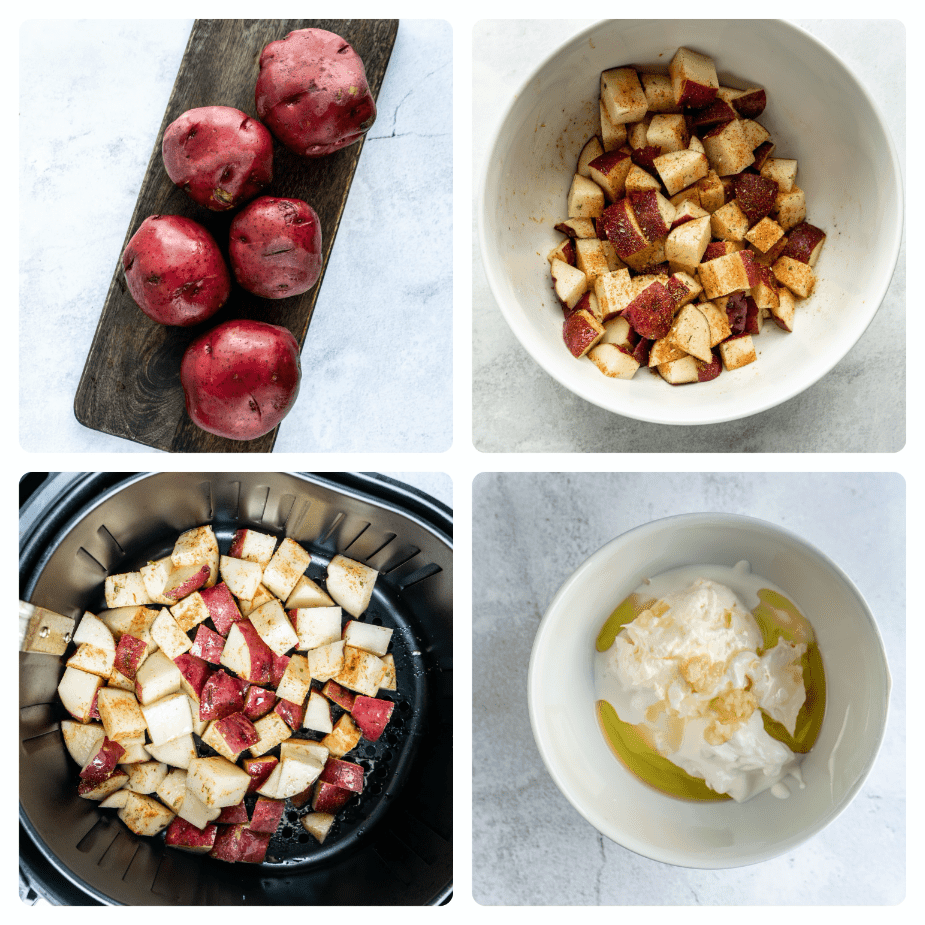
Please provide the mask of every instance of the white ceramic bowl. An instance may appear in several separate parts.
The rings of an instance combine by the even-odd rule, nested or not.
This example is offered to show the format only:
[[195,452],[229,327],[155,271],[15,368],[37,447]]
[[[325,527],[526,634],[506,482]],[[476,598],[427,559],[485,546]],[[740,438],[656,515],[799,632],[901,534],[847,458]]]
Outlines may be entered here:
[[[728,868],[759,862],[783,854],[824,828],[852,801],[872,766],[885,730],[890,686],[889,671],[876,623],[860,592],[831,560],[796,536],[773,524],[731,514],[705,513],[670,517],[641,526],[608,543],[579,567],[560,588],[542,620],[533,645],[528,681],[530,718],[538,749],[554,782],[571,803],[602,834],[637,853],[665,863],[694,868]],[[805,787],[782,801],[767,791],[746,802],[697,803],[668,796],[644,784],[616,758],[604,738],[596,718],[592,664],[597,634],[611,611],[647,577],[683,565],[708,564],[731,566],[746,558],[754,573],[781,587],[813,625],[826,669],[827,704],[819,739],[801,764]]]
[[[900,167],[890,135],[873,100],[845,64],[829,49],[800,28],[782,21],[621,20],[602,22],[576,36],[541,65],[516,96],[498,132],[486,168],[478,209],[482,258],[491,289],[510,327],[537,363],[564,386],[586,400],[624,416],[662,424],[709,424],[753,415],[793,397],[821,378],[847,354],[869,325],[888,288],[899,252],[903,217]],[[798,159],[798,185],[806,191],[808,220],[828,233],[817,267],[817,290],[805,306],[798,307],[794,334],[785,334],[770,323],[756,340],[757,362],[707,383],[675,388],[641,370],[631,381],[607,379],[589,360],[574,360],[562,341],[562,312],[551,288],[547,255],[562,238],[553,225],[567,216],[566,198],[580,150],[589,136],[599,133],[599,72],[610,67],[633,64],[664,71],[677,48],[682,45],[714,56],[722,85],[766,87],[769,103],[760,119],[776,142],[775,156]]]

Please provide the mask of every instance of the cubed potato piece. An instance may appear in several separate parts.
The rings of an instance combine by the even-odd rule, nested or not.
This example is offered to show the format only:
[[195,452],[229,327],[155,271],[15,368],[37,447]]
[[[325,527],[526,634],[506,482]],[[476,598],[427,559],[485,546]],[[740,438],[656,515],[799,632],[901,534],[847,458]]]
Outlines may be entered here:
[[257,563],[264,570],[271,560],[276,546],[276,538],[270,534],[266,534],[247,528],[243,528],[236,531],[228,554],[231,557]]
[[687,354],[673,343],[669,341],[666,334],[666,336],[653,342],[650,349],[649,360],[649,367],[653,368],[662,366],[676,360],[684,358]]
[[211,587],[217,582],[219,565],[219,549],[216,537],[211,526],[205,525],[185,531],[177,540],[171,554],[171,560],[175,568],[204,565],[209,565],[209,576],[202,587]]
[[614,151],[626,143],[627,139],[626,125],[622,123],[618,124],[613,123],[610,119],[603,101],[599,101],[599,111],[601,127],[601,138],[603,147],[605,152]]
[[593,286],[597,278],[610,272],[608,261],[604,249],[604,242],[598,239],[579,239],[574,242],[578,270],[586,276],[588,284]]
[[118,811],[119,818],[131,831],[138,835],[147,836],[155,835],[168,826],[173,819],[175,814],[166,808],[158,801],[148,796],[135,793],[130,793],[123,808]]
[[262,584],[273,594],[281,600],[286,600],[312,561],[310,554],[291,538],[284,538],[280,544],[263,573]]
[[710,170],[704,178],[700,179],[697,183],[701,207],[710,214],[724,205],[726,197],[724,184],[714,170]]
[[557,297],[570,309],[574,308],[588,289],[589,281],[585,274],[580,270],[560,260],[553,260],[550,266],[551,277]]
[[376,581],[379,573],[372,568],[340,554],[333,557],[328,565],[326,583],[327,591],[342,608],[353,617],[360,617],[369,606]]
[[295,654],[290,658],[276,691],[278,697],[296,704],[302,704],[307,696],[311,683],[311,678],[307,659],[303,656]]
[[193,719],[191,714],[189,697],[185,693],[179,692],[170,694],[141,707],[151,741],[154,746],[164,745],[180,737],[193,733]]
[[591,180],[575,173],[570,189],[567,200],[568,217],[573,218],[597,218],[604,212],[605,198],[603,190]]
[[710,167],[720,177],[738,174],[754,162],[753,149],[750,145],[740,119],[719,126],[706,133],[701,140],[703,144]]
[[263,574],[263,570],[259,563],[249,561],[226,556],[220,556],[220,576],[235,597],[242,601],[250,601],[256,596]]
[[673,385],[685,384],[699,381],[699,372],[696,361],[693,357],[686,355],[680,358],[658,365],[657,370],[664,380]]
[[681,114],[658,114],[653,116],[647,131],[646,140],[648,145],[661,148],[662,154],[686,149],[690,141],[690,136],[686,126],[685,117]]
[[303,575],[299,580],[284,605],[287,611],[301,609],[330,607],[334,605],[333,599],[315,582]]
[[273,600],[253,611],[249,616],[250,621],[260,637],[277,656],[281,656],[298,645],[298,635],[278,600]]
[[67,667],[98,675],[101,679],[108,680],[114,666],[115,652],[114,646],[109,650],[102,649],[88,643],[81,643],[66,663]]
[[[172,767],[182,769],[188,769],[190,762],[197,757],[197,754],[192,734],[188,733],[160,744],[149,743],[146,747],[152,758]],[[186,699],[189,705],[189,698],[183,695]]]
[[192,642],[176,621],[169,610],[164,609],[159,614],[152,625],[151,630],[152,637],[166,656],[171,660],[192,648]]
[[784,256],[778,259],[774,264],[772,268],[775,277],[780,283],[801,298],[807,298],[812,294],[815,284],[815,276],[811,267],[807,264],[789,257]]
[[150,794],[155,793],[158,787],[168,774],[168,769],[167,765],[157,761],[143,761],[132,765],[129,774],[129,779],[125,786],[126,789],[137,794]]
[[107,607],[112,609],[131,606],[142,606],[152,602],[149,596],[141,572],[132,572],[107,576],[105,580],[105,596]]
[[131,692],[110,688],[102,688],[97,697],[97,706],[107,737],[117,741],[123,739],[136,737],[143,734],[147,727],[146,721],[136,698]]
[[79,766],[83,767],[103,742],[105,735],[102,725],[98,723],[83,723],[65,719],[61,721],[60,726],[66,747],[70,755]]
[[806,219],[806,203],[804,190],[794,185],[789,192],[781,193],[776,197],[774,211],[777,216],[778,223],[785,232],[794,228]]
[[716,97],[719,84],[714,62],[710,57],[682,47],[677,50],[670,63],[669,70],[674,100],[677,105],[700,109],[710,104]]
[[331,733],[333,729],[330,705],[326,698],[316,691],[311,691],[303,720],[303,727],[323,733]]
[[636,294],[633,288],[629,271],[624,268],[600,277],[595,281],[594,289],[603,321],[606,322],[616,317],[635,298]]
[[602,373],[610,378],[629,379],[633,377],[641,364],[634,357],[631,350],[609,343],[597,344],[588,354],[588,357]]
[[243,799],[251,779],[247,773],[223,757],[210,758],[197,758],[191,762],[187,775],[187,789],[198,799],[209,808],[221,808],[235,805]]
[[748,252],[737,251],[700,264],[698,268],[699,279],[707,299],[712,300],[741,289],[750,289],[758,280],[756,264],[750,263],[751,255],[746,259],[742,255]]
[[335,820],[335,815],[329,813],[313,812],[302,817],[301,822],[306,831],[310,833],[316,840],[319,844],[323,843],[329,832]]
[[333,732],[322,739],[321,744],[328,748],[331,755],[338,758],[342,757],[352,750],[360,741],[362,736],[360,731],[349,714],[345,713],[340,718],[335,725]]
[[397,678],[394,657],[390,652],[381,658],[385,666],[385,670],[380,685],[380,689],[395,691],[397,690]]
[[164,596],[163,592],[170,574],[173,570],[173,565],[170,555],[161,559],[152,561],[141,568],[140,573],[151,602],[157,603],[169,606],[175,601]]
[[292,735],[292,731],[282,718],[276,713],[272,712],[254,722],[254,726],[260,736],[259,740],[250,748],[250,752],[253,757],[259,757],[286,740]]
[[750,243],[760,252],[766,253],[783,237],[784,231],[776,221],[769,217],[765,217],[747,232],[744,239]]
[[779,327],[788,332],[792,332],[794,327],[796,303],[794,295],[785,287],[781,287],[778,292],[779,296],[778,305],[770,309],[772,318]]
[[765,162],[760,171],[761,176],[774,180],[777,184],[780,193],[789,193],[795,184],[797,172],[797,161],[793,159],[778,158],[770,157]]
[[163,652],[159,650],[150,655],[143,663],[136,673],[136,695],[141,704],[150,704],[170,694],[181,690],[183,676],[174,662]]
[[728,339],[719,345],[719,350],[725,369],[729,371],[737,369],[756,361],[757,357],[751,335],[743,334]]
[[201,595],[196,591],[175,604],[170,608],[170,612],[182,632],[187,633],[209,617],[209,610]]
[[380,658],[362,650],[346,645],[344,645],[344,664],[342,670],[333,678],[341,685],[366,696],[375,697],[384,672],[384,666]]
[[338,641],[342,634],[342,609],[338,606],[300,608],[287,612],[293,624],[298,637],[297,650],[309,650]]
[[710,330],[710,346],[715,347],[731,335],[731,330],[726,312],[712,302],[703,302],[697,306],[708,322]]
[[710,167],[706,155],[688,149],[663,154],[655,158],[653,163],[666,188],[668,195],[672,196],[707,176]]
[[361,649],[381,657],[386,654],[393,633],[392,629],[383,626],[357,621],[349,621],[344,629],[343,637],[346,645]]
[[306,653],[311,677],[319,682],[323,682],[333,678],[342,670],[344,662],[344,642],[341,640],[330,644],[314,648]]
[[670,331],[666,336],[668,341],[686,353],[695,357],[706,363],[712,362],[712,354],[710,342],[710,329],[708,321],[701,311],[695,305],[688,305],[681,309],[675,317]]
[[665,243],[665,254],[674,273],[682,272],[693,275],[697,271],[704,253],[711,239],[710,216],[705,216],[687,222],[674,228],[669,234]]
[[611,122],[615,124],[623,124],[637,122],[645,116],[648,109],[647,98],[637,73],[632,67],[620,67],[603,71],[600,80],[600,99]]
[[679,106],[675,101],[670,75],[642,73],[638,76],[647,100],[648,113],[679,113]]
[[749,228],[749,221],[736,200],[732,200],[713,212],[710,218],[710,224],[712,236],[719,239],[739,242],[744,240]]

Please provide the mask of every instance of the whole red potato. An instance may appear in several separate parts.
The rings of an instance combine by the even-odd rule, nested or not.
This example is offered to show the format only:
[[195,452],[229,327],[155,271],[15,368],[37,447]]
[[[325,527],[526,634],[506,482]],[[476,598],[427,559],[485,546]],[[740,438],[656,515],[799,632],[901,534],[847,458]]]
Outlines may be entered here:
[[262,51],[255,95],[257,113],[277,139],[294,153],[309,157],[320,157],[359,141],[375,121],[376,107],[367,83],[363,62],[349,43],[336,34],[320,29],[304,29],[291,32],[283,39],[271,43]]
[[300,200],[263,196],[251,203],[236,216],[230,225],[229,254],[232,270],[237,281],[244,289],[263,298],[278,299],[303,293],[315,284],[321,272],[322,260],[321,250],[322,244],[320,223],[317,215],[310,205]]
[[130,294],[143,312],[155,321],[164,325],[191,326],[209,318],[224,304],[230,293],[231,282],[227,267],[214,239],[202,225],[185,217],[173,215],[155,215],[147,218],[131,238],[122,256],[123,269]]
[[205,431],[234,440],[248,440],[264,435],[275,427],[291,409],[298,395],[301,375],[299,348],[295,338],[286,328],[257,321],[232,320],[218,326],[191,343],[183,357],[180,374],[188,414],[195,424]]
[[209,106],[188,110],[166,128],[163,138],[162,152],[165,169],[170,179],[200,205],[214,211],[230,210],[250,200],[272,181],[272,139],[270,133],[261,123],[239,110],[224,106]]

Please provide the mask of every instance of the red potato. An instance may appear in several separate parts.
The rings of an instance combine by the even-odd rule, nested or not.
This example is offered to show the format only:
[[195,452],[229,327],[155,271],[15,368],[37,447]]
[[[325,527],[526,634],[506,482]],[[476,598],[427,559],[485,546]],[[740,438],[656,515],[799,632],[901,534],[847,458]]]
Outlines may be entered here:
[[276,700],[275,692],[253,684],[248,690],[243,712],[245,716],[253,722],[270,712],[274,707]]
[[130,240],[122,256],[123,267],[128,288],[134,300],[145,314],[160,324],[179,326],[195,325],[211,317],[228,300],[231,285],[229,273],[215,240],[203,226],[188,218],[174,215],[153,215],[145,220]]
[[272,182],[272,136],[263,125],[240,110],[224,106],[207,106],[189,110],[176,119],[164,132],[162,150],[165,169],[171,180],[180,187],[198,204],[214,211],[225,211],[233,209],[252,199]]
[[322,238],[320,220],[311,206],[300,200],[263,196],[246,207],[232,221],[229,238],[229,254],[232,270],[239,285],[253,294],[268,299],[280,299],[304,293],[317,283],[322,267]]
[[210,588],[204,589],[200,592],[201,597],[207,608],[210,616],[216,629],[221,636],[226,637],[233,623],[239,622],[243,618],[237,605],[227,586],[223,581]]
[[359,141],[376,120],[376,106],[368,86],[362,60],[348,43],[338,35],[321,29],[304,29],[291,32],[284,39],[267,44],[260,57],[260,71],[254,91],[257,114],[279,141],[296,154],[309,157],[324,156]]
[[222,324],[193,342],[184,354],[180,376],[186,399],[187,411],[194,423],[205,431],[234,440],[249,440],[266,434],[279,424],[294,404],[299,392],[301,373],[299,347],[293,335],[285,328],[256,321],[234,320]]
[[202,689],[200,696],[200,709],[199,718],[203,721],[209,721],[221,719],[242,711],[244,704],[244,699],[241,688],[237,680],[221,669],[212,673]]
[[254,832],[272,835],[277,831],[286,803],[282,800],[272,799],[260,796],[254,806],[253,817],[250,823],[250,830]]
[[248,758],[243,760],[243,766],[245,771],[251,776],[252,780],[248,787],[248,793],[256,792],[264,785],[279,762],[279,759],[273,756],[265,756],[257,758]]
[[193,645],[190,650],[191,654],[213,664],[220,664],[221,655],[226,640],[219,634],[208,628],[204,624],[200,624],[197,629],[197,633]]

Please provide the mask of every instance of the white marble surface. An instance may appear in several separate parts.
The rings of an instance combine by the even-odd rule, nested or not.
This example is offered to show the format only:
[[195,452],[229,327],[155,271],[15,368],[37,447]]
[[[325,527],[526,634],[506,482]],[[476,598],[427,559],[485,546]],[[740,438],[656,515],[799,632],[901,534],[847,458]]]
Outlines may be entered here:
[[[473,895],[485,905],[893,905],[906,894],[905,657],[905,482],[897,474],[703,474],[488,474],[476,477],[473,492]],[[721,511],[746,514],[783,525],[829,555],[861,589],[879,624],[893,680],[889,721],[883,747],[871,773],[855,800],[831,826],[785,856],[752,867],[714,871],[687,870],[648,860],[604,838],[571,807],[547,774],[532,739],[526,701],[528,663],[536,628],[553,595],[573,570],[607,541],[638,525],[669,515],[696,511]],[[878,511],[874,530],[871,511]]]
[[[505,322],[491,292],[481,264],[474,211],[472,235],[473,275],[473,440],[478,449],[488,452],[756,452],[761,451],[896,452],[905,444],[905,349],[896,349],[897,332],[905,332],[905,242],[890,289],[872,324],[852,351],[822,380],[789,402],[749,419],[704,427],[672,427],[645,423],[618,416],[585,402],[548,376],[521,346]],[[473,89],[473,191],[476,195],[494,134],[514,94],[545,57],[592,22],[585,20],[482,20],[474,26]],[[905,29],[900,21],[794,20],[836,52],[860,78],[885,116],[905,174]]]
[[[452,440],[451,332],[452,328],[452,30],[446,21],[403,20],[378,101],[378,119],[367,137],[302,354],[303,384],[299,401],[281,426],[275,452],[442,452]],[[83,428],[73,415],[73,399],[128,224],[193,22],[164,20],[55,22],[32,20],[20,31],[20,443],[27,451],[144,452],[149,448]],[[330,414],[346,397],[374,411],[357,428],[355,415]],[[344,305],[368,320],[344,331]],[[364,241],[364,264],[358,268],[350,242]]]

